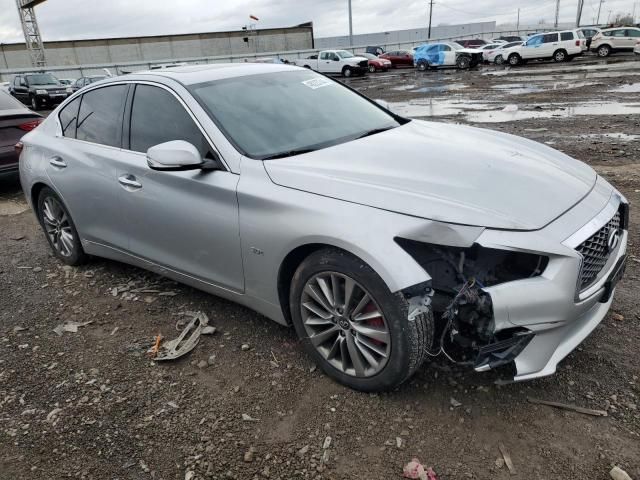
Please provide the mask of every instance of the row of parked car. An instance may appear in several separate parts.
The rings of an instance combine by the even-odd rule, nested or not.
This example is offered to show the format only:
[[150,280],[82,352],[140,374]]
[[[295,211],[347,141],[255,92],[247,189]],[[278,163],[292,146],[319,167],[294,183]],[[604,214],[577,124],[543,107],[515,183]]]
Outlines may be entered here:
[[422,71],[443,67],[472,68],[483,62],[499,64],[507,63],[513,66],[523,64],[531,60],[553,60],[557,62],[569,61],[589,50],[593,51],[600,57],[607,57],[613,53],[634,51],[640,54],[640,27],[623,27],[603,29],[595,27],[582,28],[533,34],[525,38],[517,36],[503,36],[487,41],[480,39],[470,39],[429,43],[415,47],[411,50],[384,51],[381,46],[368,46],[365,53],[356,55],[346,50],[326,50],[304,59],[296,59],[291,63],[328,74],[341,74],[346,77],[401,67],[414,67]]

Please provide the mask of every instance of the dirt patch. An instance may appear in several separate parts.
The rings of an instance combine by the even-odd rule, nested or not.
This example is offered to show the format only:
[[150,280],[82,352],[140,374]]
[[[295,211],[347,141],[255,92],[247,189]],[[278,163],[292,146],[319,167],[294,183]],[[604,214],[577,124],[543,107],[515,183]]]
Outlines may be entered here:
[[[562,479],[607,478],[611,465],[619,465],[635,478],[640,478],[639,343],[640,334],[639,267],[640,181],[638,158],[640,126],[637,114],[531,118],[487,125],[453,113],[436,119],[485,126],[547,143],[592,165],[627,196],[631,203],[630,262],[609,315],[588,339],[562,363],[556,376],[520,384],[495,385],[496,374],[477,374],[451,366],[439,359],[425,365],[411,381],[395,392],[370,396],[345,389],[322,375],[303,354],[294,332],[243,308],[132,267],[98,259],[78,269],[63,268],[52,256],[31,212],[0,217],[0,479],[127,478],[183,479],[192,470],[197,478],[359,478],[400,478],[403,464],[415,457],[434,468],[441,479],[557,478]],[[582,75],[578,61],[568,65],[529,65],[516,75],[482,75],[499,70],[490,68],[474,72],[401,72],[348,81],[371,97],[396,102],[451,100],[493,104],[496,110],[512,103],[531,106],[564,103],[634,101],[630,94],[607,91],[634,82],[635,69],[621,67],[606,88],[592,84],[568,91],[548,89],[511,96],[493,87],[502,83],[522,83],[517,76],[554,75]],[[182,311],[205,311],[218,333],[204,338],[191,354],[173,363],[155,364],[145,354],[158,333],[173,339]],[[606,410],[609,416],[597,418],[526,402],[528,396]],[[0,180],[0,202],[21,200],[16,177]],[[506,445],[518,473],[512,476],[500,462],[499,442]],[[53,329],[64,321],[91,322],[74,333],[55,334]],[[210,366],[200,368],[197,363],[214,356]],[[443,86],[415,93],[411,90]]]

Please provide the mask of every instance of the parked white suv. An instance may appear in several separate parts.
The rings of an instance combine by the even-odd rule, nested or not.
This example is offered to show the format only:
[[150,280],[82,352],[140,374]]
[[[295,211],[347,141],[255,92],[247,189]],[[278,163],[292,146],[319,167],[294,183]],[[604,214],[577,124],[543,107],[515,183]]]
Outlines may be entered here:
[[593,37],[591,45],[591,49],[596,52],[599,57],[608,57],[611,53],[622,52],[632,52],[638,40],[640,40],[640,28],[632,27],[625,27],[623,28],[614,28],[604,29]]
[[505,59],[511,65],[517,65],[525,62],[529,60],[540,59],[552,59],[558,62],[569,61],[583,53],[587,49],[584,34],[578,29],[572,30],[542,33],[531,37],[519,47],[515,47],[510,51],[509,56]]

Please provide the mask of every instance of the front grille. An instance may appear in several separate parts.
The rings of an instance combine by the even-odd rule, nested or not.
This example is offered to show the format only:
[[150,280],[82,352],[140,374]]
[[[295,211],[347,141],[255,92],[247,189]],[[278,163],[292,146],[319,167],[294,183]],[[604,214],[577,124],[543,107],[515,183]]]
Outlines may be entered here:
[[593,284],[604,267],[607,263],[612,252],[609,250],[608,241],[610,232],[620,229],[621,219],[620,213],[618,210],[611,220],[576,248],[583,258],[580,274],[579,286],[581,291]]
[[359,64],[360,67],[364,68],[368,67],[368,60],[363,60],[365,61],[360,61]]

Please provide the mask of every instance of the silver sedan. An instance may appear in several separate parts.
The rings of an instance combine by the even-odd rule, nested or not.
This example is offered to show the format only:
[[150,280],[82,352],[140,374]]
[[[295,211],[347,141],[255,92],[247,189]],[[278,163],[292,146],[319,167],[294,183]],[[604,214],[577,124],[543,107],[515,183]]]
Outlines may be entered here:
[[108,79],[88,86],[64,102],[37,129],[24,136],[20,167],[22,185],[56,256],[67,265],[79,265],[93,254],[136,265],[245,305],[282,324],[293,325],[310,357],[331,377],[353,388],[370,391],[392,388],[410,377],[429,355],[443,355],[480,372],[512,365],[515,381],[553,374],[558,363],[598,325],[611,305],[615,287],[625,268],[629,206],[624,197],[588,166],[542,144],[493,131],[403,118],[335,81],[306,69],[281,65],[231,64],[181,67]]

